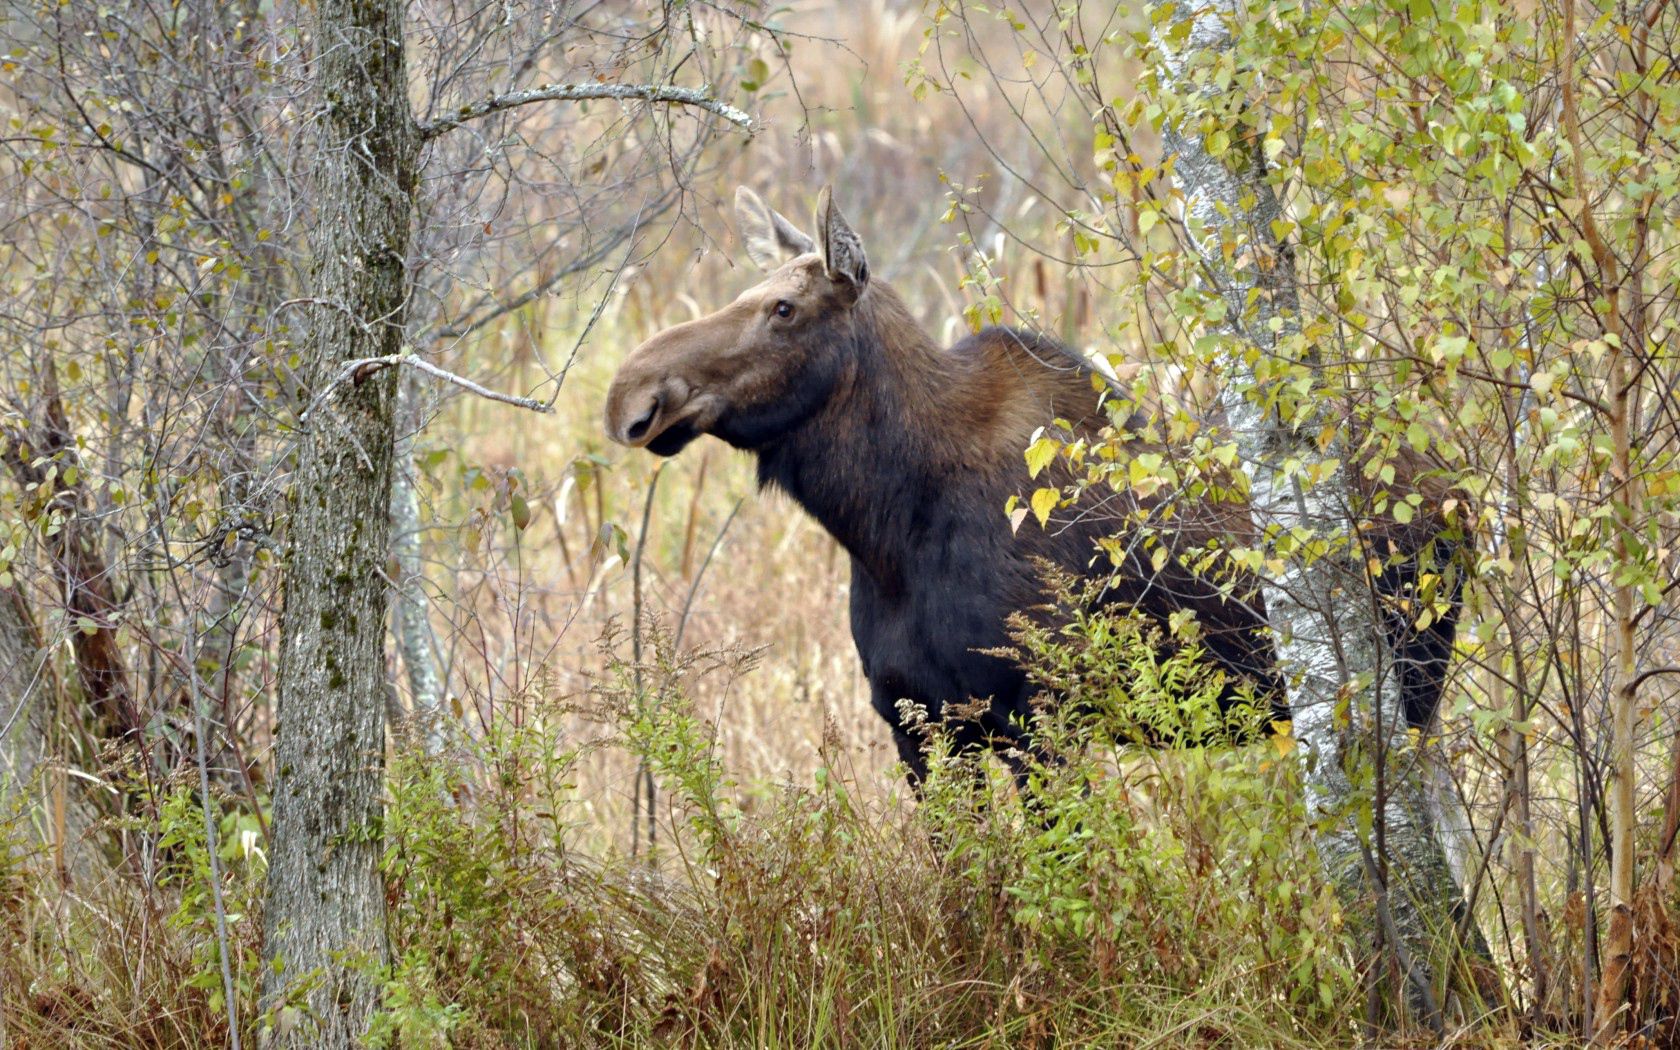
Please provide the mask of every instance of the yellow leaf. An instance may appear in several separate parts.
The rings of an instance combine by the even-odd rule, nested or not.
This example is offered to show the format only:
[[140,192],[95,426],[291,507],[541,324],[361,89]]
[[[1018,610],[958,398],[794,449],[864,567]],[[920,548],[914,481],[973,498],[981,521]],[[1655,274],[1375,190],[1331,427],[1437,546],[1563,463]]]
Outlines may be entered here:
[[1059,501],[1060,497],[1059,490],[1052,488],[1040,488],[1034,492],[1031,501],[1031,507],[1041,526],[1047,524],[1049,516]]
[[1029,476],[1036,478],[1054,459],[1060,447],[1060,442],[1052,437],[1044,436],[1037,439],[1025,452],[1025,458],[1029,471]]

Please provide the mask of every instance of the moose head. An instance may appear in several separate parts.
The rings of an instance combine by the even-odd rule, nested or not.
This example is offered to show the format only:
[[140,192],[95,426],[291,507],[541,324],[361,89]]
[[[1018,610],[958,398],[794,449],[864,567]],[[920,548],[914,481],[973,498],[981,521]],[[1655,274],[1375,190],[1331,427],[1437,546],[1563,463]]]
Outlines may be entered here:
[[845,351],[851,341],[854,306],[869,292],[870,273],[863,245],[824,188],[815,209],[815,242],[744,186],[736,194],[736,213],[749,256],[769,275],[725,307],[705,317],[664,330],[636,348],[623,363],[609,390],[604,427],[613,440],[665,456],[674,455],[701,434],[712,434],[738,448],[755,450],[801,424],[824,404],[857,361]]

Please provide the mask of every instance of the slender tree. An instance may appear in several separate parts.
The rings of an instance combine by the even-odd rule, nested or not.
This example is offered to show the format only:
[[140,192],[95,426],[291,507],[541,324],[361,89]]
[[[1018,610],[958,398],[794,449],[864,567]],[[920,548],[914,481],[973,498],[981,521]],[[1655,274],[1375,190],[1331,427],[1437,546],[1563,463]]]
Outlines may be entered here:
[[319,392],[305,420],[291,496],[281,632],[272,837],[268,883],[266,997],[281,1017],[271,1046],[351,1046],[363,1032],[378,1001],[374,968],[386,961],[383,884],[378,870],[385,739],[385,582],[394,451],[395,370],[333,382],[346,362],[397,355],[402,347],[407,290],[406,269],[416,181],[418,140],[408,98],[402,4],[396,0],[327,0],[316,7],[317,210],[311,240],[316,288],[309,336],[301,350],[298,377],[302,390]]
[[[1160,80],[1185,104],[1163,127],[1163,146],[1182,194],[1185,238],[1201,262],[1208,286],[1223,301],[1226,368],[1220,399],[1246,477],[1256,536],[1281,537],[1262,589],[1289,695],[1294,737],[1304,745],[1319,852],[1332,879],[1351,901],[1373,960],[1386,946],[1405,981],[1404,995],[1414,1014],[1440,1034],[1444,1024],[1431,965],[1438,936],[1452,929],[1463,900],[1433,819],[1427,761],[1409,741],[1398,680],[1370,570],[1387,553],[1366,548],[1347,510],[1363,504],[1354,486],[1355,458],[1329,402],[1284,417],[1275,387],[1285,365],[1314,362],[1314,350],[1302,337],[1292,254],[1275,234],[1283,214],[1268,177],[1259,137],[1231,124],[1211,76],[1232,46],[1232,27],[1242,15],[1236,3],[1212,3],[1163,21],[1155,41]],[[1244,144],[1215,157],[1207,141],[1215,133]],[[1362,833],[1357,811],[1374,803],[1378,811]]]
[[[391,512],[408,517],[414,497],[407,484],[396,486],[398,367],[410,366],[499,400],[546,412],[544,402],[492,393],[415,356],[407,347],[407,313],[415,292],[409,236],[416,220],[421,148],[466,123],[543,102],[636,101],[697,108],[750,127],[748,116],[699,89],[659,85],[561,84],[489,97],[434,120],[417,121],[409,103],[404,32],[405,5],[396,0],[332,0],[317,6],[314,69],[316,210],[310,239],[314,287],[308,303],[312,322],[295,375],[308,397],[291,496],[280,646],[272,841],[268,882],[266,1002],[279,1018],[272,1045],[350,1045],[364,1032],[378,1001],[375,971],[385,961],[384,890],[378,869],[388,682],[383,645],[387,609],[385,567],[391,551]],[[397,619],[405,654],[425,682],[426,647],[414,642],[420,629],[411,609]],[[437,692],[422,687],[418,701],[435,708]]]
[[[605,297],[684,209],[707,148],[725,128],[752,123],[711,89],[739,73],[743,52],[775,34],[732,7],[638,9],[436,0],[277,5],[245,0],[123,0],[97,6],[26,0],[0,10],[12,134],[0,141],[0,237],[8,304],[0,323],[12,351],[0,356],[0,591],[32,613],[38,676],[0,705],[0,745],[13,783],[61,781],[131,818],[91,829],[96,846],[115,828],[134,879],[150,894],[175,875],[159,814],[185,784],[198,785],[203,841],[213,844],[231,792],[251,819],[238,867],[269,865],[270,907],[228,916],[212,893],[224,977],[230,943],[254,943],[249,922],[266,921],[264,994],[283,1045],[352,1043],[367,1022],[385,949],[379,842],[387,705],[402,706],[383,636],[393,626],[413,706],[435,716],[452,671],[432,648],[424,594],[426,504],[412,458],[430,452],[419,433],[447,392],[492,393],[439,364],[473,352],[472,371],[506,366],[482,353],[505,330],[536,336],[550,298],[581,289]],[[551,366],[540,348],[512,366],[542,397],[490,396],[540,410],[554,400],[575,349]],[[28,641],[0,618],[0,655]],[[222,888],[214,847],[204,878]],[[390,594],[411,596],[390,622]]]

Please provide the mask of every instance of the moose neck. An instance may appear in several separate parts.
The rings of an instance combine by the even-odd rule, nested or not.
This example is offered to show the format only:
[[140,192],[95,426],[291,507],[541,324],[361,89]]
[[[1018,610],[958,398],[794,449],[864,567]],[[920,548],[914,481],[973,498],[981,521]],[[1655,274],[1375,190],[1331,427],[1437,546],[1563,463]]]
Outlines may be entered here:
[[971,402],[980,361],[961,358],[939,348],[915,321],[894,291],[876,282],[855,305],[846,356],[852,364],[827,403],[804,424],[759,452],[760,483],[786,490],[844,546],[884,595],[901,594],[907,582],[906,561],[927,537],[946,535],[981,506],[961,514],[956,496],[984,486],[983,471],[968,469],[978,461],[975,435],[960,407]]

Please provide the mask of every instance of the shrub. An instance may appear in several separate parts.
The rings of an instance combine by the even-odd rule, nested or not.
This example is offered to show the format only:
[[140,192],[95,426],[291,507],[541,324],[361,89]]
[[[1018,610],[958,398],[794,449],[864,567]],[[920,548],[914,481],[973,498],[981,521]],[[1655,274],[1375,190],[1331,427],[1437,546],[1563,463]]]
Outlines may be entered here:
[[[1338,948],[1336,904],[1316,877],[1294,766],[1269,742],[1245,749],[1120,752],[1095,742],[1115,735],[1109,700],[1047,711],[1040,727],[1062,762],[1035,771],[1024,799],[990,762],[951,753],[942,741],[921,801],[871,796],[835,763],[831,747],[812,782],[764,790],[749,803],[716,758],[712,727],[687,699],[697,678],[739,674],[749,655],[730,651],[678,654],[655,632],[645,667],[614,660],[610,677],[587,698],[523,697],[520,723],[502,722],[442,759],[405,751],[395,765],[387,834],[395,957],[377,1037],[384,1045],[582,1045],[825,1046],[1116,1045],[1170,1032],[1176,1024],[1199,1040],[1274,1043],[1344,1032],[1353,981]],[[1062,632],[1022,630],[1023,656],[1046,674],[1123,686],[1128,709],[1164,724],[1159,708],[1181,689],[1209,704],[1219,688],[1191,645],[1169,653],[1141,623],[1105,616],[1078,619]],[[587,753],[618,747],[645,763],[665,790],[675,832],[652,858],[599,847],[570,776]],[[567,741],[559,729],[585,715],[606,734],[593,742]]]

